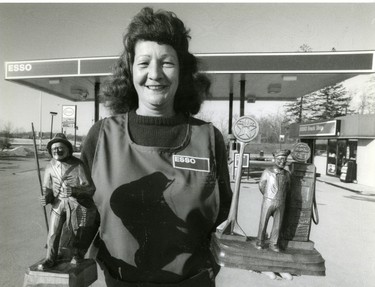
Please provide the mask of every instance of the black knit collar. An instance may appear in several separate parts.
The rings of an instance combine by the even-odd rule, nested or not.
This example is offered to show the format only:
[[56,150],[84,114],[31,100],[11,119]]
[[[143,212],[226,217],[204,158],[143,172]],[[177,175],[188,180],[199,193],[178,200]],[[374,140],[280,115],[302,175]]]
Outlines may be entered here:
[[147,125],[157,125],[172,126],[187,123],[188,119],[188,117],[181,113],[179,113],[173,116],[169,117],[157,117],[147,116],[137,115],[135,111],[136,110],[133,110],[129,112],[129,122],[133,122],[138,124]]

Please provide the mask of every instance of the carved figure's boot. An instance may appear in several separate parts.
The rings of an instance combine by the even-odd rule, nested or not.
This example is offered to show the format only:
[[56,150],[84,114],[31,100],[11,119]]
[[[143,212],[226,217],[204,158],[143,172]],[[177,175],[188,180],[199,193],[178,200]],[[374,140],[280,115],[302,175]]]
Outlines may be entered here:
[[84,253],[79,250],[80,249],[74,248],[74,251],[73,256],[70,262],[72,265],[76,265],[80,263],[84,260],[84,255],[81,254]]
[[259,249],[264,249],[265,248],[265,244],[264,241],[260,240],[257,240],[256,244],[256,248]]
[[271,243],[269,247],[269,249],[270,249],[276,252],[280,252],[280,249],[278,245],[277,244],[273,244]]
[[49,258],[46,258],[42,263],[38,265],[37,269],[41,271],[44,271],[51,268],[55,265],[55,261]]

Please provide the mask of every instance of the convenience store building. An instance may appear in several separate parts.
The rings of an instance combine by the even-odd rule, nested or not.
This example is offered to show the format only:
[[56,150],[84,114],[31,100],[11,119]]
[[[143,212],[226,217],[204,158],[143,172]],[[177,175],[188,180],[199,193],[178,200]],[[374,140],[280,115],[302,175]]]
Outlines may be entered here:
[[356,114],[336,118],[331,120],[309,123],[293,124],[290,128],[290,137],[297,137],[301,142],[305,142],[310,146],[312,153],[311,160],[315,165],[319,174],[342,178],[343,169],[350,161],[351,165],[352,181],[356,182],[360,184],[375,187],[375,114],[370,114],[362,115]]

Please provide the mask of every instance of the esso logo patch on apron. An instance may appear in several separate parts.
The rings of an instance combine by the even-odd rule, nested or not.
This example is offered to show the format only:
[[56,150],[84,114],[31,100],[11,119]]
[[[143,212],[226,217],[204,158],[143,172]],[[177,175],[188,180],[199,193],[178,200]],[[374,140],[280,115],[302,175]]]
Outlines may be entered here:
[[173,167],[175,168],[191,170],[195,171],[210,172],[210,165],[209,158],[204,158],[196,157],[181,155],[173,155]]

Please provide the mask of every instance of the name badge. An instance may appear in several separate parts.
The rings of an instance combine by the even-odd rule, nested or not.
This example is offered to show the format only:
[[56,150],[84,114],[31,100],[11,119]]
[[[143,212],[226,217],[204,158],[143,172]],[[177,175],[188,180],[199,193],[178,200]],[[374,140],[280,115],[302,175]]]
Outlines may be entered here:
[[204,158],[196,157],[181,155],[173,155],[173,166],[174,168],[190,170],[197,171],[206,172],[210,172],[210,165],[209,158]]

